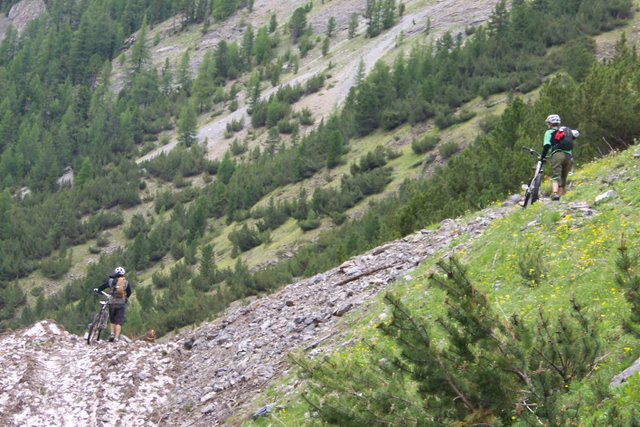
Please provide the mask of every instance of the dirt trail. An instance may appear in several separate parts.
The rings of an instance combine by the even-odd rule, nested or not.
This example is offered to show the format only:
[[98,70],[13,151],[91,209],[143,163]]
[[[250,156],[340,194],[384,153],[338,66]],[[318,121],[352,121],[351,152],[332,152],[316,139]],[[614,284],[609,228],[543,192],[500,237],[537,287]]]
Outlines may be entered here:
[[0,335],[0,426],[34,426],[69,425],[115,426],[119,425],[136,426],[158,425],[161,415],[159,410],[169,402],[169,392],[173,387],[180,355],[175,344],[155,345],[144,343],[111,343],[101,342],[89,347],[82,338],[68,333],[57,323],[50,321],[40,321],[28,329]]
[[[274,88],[269,88],[262,93],[262,99],[266,99],[280,87],[285,85],[302,84],[311,77],[326,70],[330,62],[333,66],[331,72],[333,77],[325,85],[329,88],[318,93],[305,97],[294,106],[298,109],[309,107],[316,118],[325,117],[344,101],[350,89],[355,83],[354,78],[361,60],[364,61],[366,72],[370,71],[378,60],[383,58],[396,47],[396,43],[401,33],[406,41],[423,34],[429,18],[431,22],[431,33],[435,38],[447,31],[458,32],[466,27],[480,24],[488,19],[497,0],[481,0],[473,2],[466,0],[442,0],[402,17],[395,26],[373,39],[365,39],[364,45],[359,44],[357,49],[349,47],[353,42],[346,37],[345,19],[353,12],[360,12],[364,9],[365,1],[359,0],[350,2],[345,1],[328,3],[326,8],[310,19],[313,27],[318,31],[326,24],[327,16],[338,16],[339,29],[329,56],[323,58],[315,49],[308,60],[301,64],[302,73]],[[244,106],[234,112],[214,119],[200,127],[197,134],[198,141],[207,141],[208,158],[216,158],[221,156],[227,148],[230,140],[224,138],[227,123],[245,117],[245,124],[249,123],[248,109]],[[251,16],[256,28],[260,21],[255,21],[259,17],[266,19],[270,15],[271,5],[284,3],[270,1],[256,6],[256,10]],[[176,146],[176,140],[153,151],[141,158],[139,162],[147,160],[161,153],[168,152]],[[215,45],[216,36],[207,38],[206,45],[210,47]],[[362,34],[365,29],[362,21],[358,33]],[[235,136],[241,138],[246,134],[246,130]]]

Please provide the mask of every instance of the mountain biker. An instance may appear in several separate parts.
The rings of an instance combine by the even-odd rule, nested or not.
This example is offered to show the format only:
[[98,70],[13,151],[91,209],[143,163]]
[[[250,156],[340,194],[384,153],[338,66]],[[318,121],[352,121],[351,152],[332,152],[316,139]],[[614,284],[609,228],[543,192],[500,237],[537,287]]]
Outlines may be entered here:
[[[125,277],[125,269],[122,267],[116,267],[114,271],[105,282],[103,282],[99,287],[92,290],[97,294],[107,288],[111,288],[112,299],[109,308],[110,333],[109,342],[118,341],[121,333],[122,326],[125,321],[126,304],[131,294],[131,288],[129,283]],[[124,292],[120,294],[122,291],[118,289],[120,279],[124,285]]]
[[[562,149],[552,144],[552,136],[560,128],[561,120],[560,116],[556,114],[551,114],[546,119],[546,123],[548,128],[544,135],[543,150],[539,160],[544,161],[548,152],[550,151],[550,161],[552,172],[552,200],[557,201],[565,194],[568,175],[573,165],[572,149]],[[572,130],[573,139],[575,140],[579,135],[579,131]]]

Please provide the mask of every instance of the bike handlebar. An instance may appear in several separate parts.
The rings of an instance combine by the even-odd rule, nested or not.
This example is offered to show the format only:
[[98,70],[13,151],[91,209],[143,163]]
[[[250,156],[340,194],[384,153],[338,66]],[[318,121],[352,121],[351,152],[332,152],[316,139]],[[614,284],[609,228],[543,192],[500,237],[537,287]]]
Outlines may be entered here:
[[95,294],[98,295],[102,294],[103,295],[107,297],[110,297],[110,295],[103,290],[104,291],[96,292],[94,291]]
[[536,155],[534,156],[540,157],[541,155],[540,153],[533,149],[528,147],[522,147],[522,149],[527,151],[532,155]]

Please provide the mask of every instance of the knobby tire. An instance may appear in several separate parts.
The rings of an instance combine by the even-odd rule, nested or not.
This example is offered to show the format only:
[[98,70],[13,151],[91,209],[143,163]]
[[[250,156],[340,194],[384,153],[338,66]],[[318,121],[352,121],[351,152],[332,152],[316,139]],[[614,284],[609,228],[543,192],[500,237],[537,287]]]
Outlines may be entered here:
[[541,174],[538,174],[534,179],[531,191],[531,204],[535,203],[539,198],[539,192],[542,178]]
[[87,343],[90,344],[95,341],[99,341],[101,333],[103,329],[101,326],[102,322],[102,317],[103,313],[101,312],[95,316],[93,321],[89,329],[89,332],[87,338]]
[[87,337],[87,344],[91,344],[97,337],[99,334],[99,332],[100,314],[96,314],[93,321],[90,326],[89,329]]
[[526,207],[528,203],[531,196],[531,192],[529,188],[526,191],[524,198],[523,207],[524,208]]

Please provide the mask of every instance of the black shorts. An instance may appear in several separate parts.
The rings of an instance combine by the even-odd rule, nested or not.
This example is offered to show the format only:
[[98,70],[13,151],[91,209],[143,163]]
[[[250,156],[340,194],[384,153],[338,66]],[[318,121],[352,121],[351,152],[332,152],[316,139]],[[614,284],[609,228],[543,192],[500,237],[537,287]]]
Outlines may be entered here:
[[109,319],[112,324],[121,325],[125,322],[125,305],[111,305],[109,311]]

